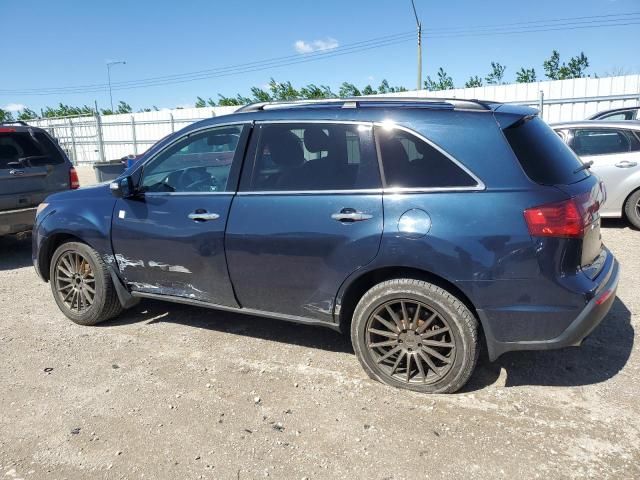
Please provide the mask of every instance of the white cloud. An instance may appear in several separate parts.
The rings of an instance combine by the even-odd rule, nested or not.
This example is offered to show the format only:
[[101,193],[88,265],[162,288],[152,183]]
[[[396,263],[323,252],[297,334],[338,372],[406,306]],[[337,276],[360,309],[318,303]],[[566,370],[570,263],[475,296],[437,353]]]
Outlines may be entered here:
[[24,110],[27,107],[23,104],[17,103],[9,103],[3,107],[3,110],[11,112],[16,112]]
[[339,43],[336,39],[329,37],[325,39],[320,39],[309,42],[302,40],[298,40],[294,43],[294,47],[297,52],[301,54],[305,54],[310,53],[317,51],[321,51],[334,49],[338,47]]

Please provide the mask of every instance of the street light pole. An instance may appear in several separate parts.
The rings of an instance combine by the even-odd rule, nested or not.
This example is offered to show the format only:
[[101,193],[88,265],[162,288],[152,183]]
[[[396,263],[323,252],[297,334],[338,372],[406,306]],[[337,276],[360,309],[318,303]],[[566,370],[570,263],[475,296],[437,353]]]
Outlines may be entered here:
[[110,100],[111,111],[114,112],[111,83],[110,70],[111,66],[119,64],[126,64],[126,62],[124,61],[115,61],[113,62],[107,62],[108,83]]
[[416,11],[414,0],[411,0],[413,10],[416,22],[417,27],[418,39],[418,52],[417,63],[418,67],[417,78],[417,90],[422,90],[422,27]]

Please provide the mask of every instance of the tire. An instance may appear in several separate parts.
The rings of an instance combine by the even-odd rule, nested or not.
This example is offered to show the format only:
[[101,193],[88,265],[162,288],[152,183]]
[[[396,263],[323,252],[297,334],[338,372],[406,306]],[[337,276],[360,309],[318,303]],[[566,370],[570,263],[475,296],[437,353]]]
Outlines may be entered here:
[[[123,310],[116,293],[108,268],[98,253],[86,244],[77,242],[68,242],[59,246],[53,254],[50,267],[50,284],[55,301],[62,312],[71,320],[80,325],[91,326],[116,316]],[[93,296],[90,289],[94,290]]]
[[444,289],[424,281],[412,279],[395,279],[380,283],[367,291],[356,306],[351,325],[351,337],[354,350],[363,368],[371,378],[388,385],[424,393],[453,393],[464,386],[474,370],[479,355],[478,324],[474,316],[460,300]]
[[626,216],[628,220],[636,229],[640,229],[640,190],[637,190],[630,195],[626,201],[624,207],[624,211]]

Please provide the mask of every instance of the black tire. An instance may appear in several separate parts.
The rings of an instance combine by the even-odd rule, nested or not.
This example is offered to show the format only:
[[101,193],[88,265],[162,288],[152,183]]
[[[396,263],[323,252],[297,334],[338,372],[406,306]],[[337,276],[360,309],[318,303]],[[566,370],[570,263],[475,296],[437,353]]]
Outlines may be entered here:
[[[77,242],[68,242],[59,246],[53,254],[50,267],[50,285],[55,300],[59,308],[69,319],[78,324],[86,326],[91,326],[116,316],[123,310],[116,293],[108,268],[98,253],[86,244]],[[95,290],[92,297],[89,289]],[[69,299],[75,299],[77,294],[77,302]]]
[[640,229],[640,190],[637,190],[630,195],[625,203],[624,208],[625,214],[628,220],[636,229]]
[[[427,282],[413,279],[394,279],[377,284],[364,294],[355,309],[351,326],[351,338],[355,353],[365,371],[373,379],[392,386],[425,393],[453,393],[464,386],[473,372],[479,355],[478,328],[477,320],[465,305],[448,291]],[[398,348],[397,355],[390,352]],[[395,317],[389,312],[389,308],[395,313]],[[404,372],[400,366],[404,360]],[[383,349],[390,343],[388,351]]]

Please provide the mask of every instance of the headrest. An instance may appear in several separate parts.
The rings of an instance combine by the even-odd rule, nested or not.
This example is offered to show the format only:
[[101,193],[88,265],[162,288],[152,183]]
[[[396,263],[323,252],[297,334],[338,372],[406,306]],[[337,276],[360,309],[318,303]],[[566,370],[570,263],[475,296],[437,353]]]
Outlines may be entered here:
[[304,144],[307,151],[314,153],[329,150],[330,139],[328,134],[320,127],[307,127],[304,132]]

